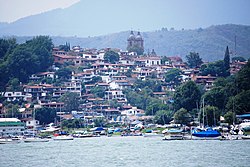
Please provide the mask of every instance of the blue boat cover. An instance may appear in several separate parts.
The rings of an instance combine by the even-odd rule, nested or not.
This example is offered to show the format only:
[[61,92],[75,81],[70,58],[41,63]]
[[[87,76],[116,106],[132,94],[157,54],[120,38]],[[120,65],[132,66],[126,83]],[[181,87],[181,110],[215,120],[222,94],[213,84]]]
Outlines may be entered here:
[[218,130],[213,130],[212,128],[208,128],[205,130],[197,131],[197,129],[195,129],[192,131],[192,135],[198,137],[216,137],[221,136],[220,132],[216,131]]

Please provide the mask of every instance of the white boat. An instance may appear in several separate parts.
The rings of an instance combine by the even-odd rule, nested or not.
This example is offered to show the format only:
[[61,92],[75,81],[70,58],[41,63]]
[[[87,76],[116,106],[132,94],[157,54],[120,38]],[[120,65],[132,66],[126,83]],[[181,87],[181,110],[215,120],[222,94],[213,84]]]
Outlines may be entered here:
[[27,143],[30,142],[47,142],[50,140],[48,139],[36,137],[29,137],[22,140]]
[[7,144],[20,143],[20,140],[14,140],[10,138],[0,138],[0,144]]
[[74,139],[73,136],[69,135],[58,135],[60,136],[55,136],[54,135],[53,140],[59,140],[57,141],[62,140],[73,140]]
[[184,140],[184,139],[183,135],[179,135],[178,134],[174,135],[168,135],[164,136],[163,140]]
[[53,125],[55,124],[51,123],[43,130],[41,130],[42,134],[44,132],[53,132],[58,131],[62,128],[60,128]]
[[143,136],[146,137],[162,137],[165,135],[161,133],[157,133],[153,132],[151,133],[143,133]]
[[244,129],[245,128],[250,127],[250,120],[245,119],[244,121],[243,119],[243,121],[239,126]]
[[165,136],[164,136],[163,140],[183,140],[184,138],[184,133],[182,129],[170,129],[163,131],[165,132]]
[[243,135],[241,138],[244,140],[250,140],[250,135]]

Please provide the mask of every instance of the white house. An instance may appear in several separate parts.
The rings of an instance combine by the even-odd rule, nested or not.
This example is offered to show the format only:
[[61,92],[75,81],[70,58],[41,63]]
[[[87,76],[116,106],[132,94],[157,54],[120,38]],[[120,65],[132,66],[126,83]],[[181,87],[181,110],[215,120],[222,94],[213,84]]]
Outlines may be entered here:
[[125,110],[121,112],[121,115],[132,116],[141,116],[145,114],[144,111],[144,110],[139,109],[136,107],[132,107],[131,109]]
[[4,92],[0,93],[7,101],[15,101],[26,100],[26,97],[24,93],[22,92]]
[[31,118],[27,120],[26,121],[26,127],[33,128],[40,126],[39,125],[39,121],[32,118]]

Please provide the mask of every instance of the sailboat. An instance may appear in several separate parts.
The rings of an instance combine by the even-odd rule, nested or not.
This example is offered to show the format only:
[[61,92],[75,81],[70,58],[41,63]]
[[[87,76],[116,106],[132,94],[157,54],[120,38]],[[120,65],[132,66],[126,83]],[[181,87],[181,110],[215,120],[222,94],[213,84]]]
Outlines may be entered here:
[[204,106],[205,108],[204,101],[204,97],[203,99],[203,103],[202,101],[203,109],[203,127],[201,128],[196,128],[192,130],[192,139],[218,139],[220,138],[221,134],[219,131],[215,130],[210,127],[208,128],[204,128]]
[[[48,142],[49,140],[50,139],[41,138],[36,136],[35,133],[35,129],[36,121],[33,126],[33,135],[30,137],[24,138],[23,141],[27,143],[30,142]],[[33,118],[33,121],[35,121],[35,110],[33,116],[34,114]]]

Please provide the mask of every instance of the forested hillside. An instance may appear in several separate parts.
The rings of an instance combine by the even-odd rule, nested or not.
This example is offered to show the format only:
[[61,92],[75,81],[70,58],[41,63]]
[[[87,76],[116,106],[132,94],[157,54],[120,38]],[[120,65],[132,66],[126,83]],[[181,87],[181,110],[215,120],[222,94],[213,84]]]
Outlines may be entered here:
[[[164,28],[160,30],[152,32],[141,32],[144,39],[145,47],[145,53],[154,49],[157,54],[162,56],[166,56],[179,55],[184,58],[189,52],[193,51],[198,52],[203,60],[211,62],[216,60],[223,59],[224,54],[226,46],[229,46],[230,53],[235,56],[235,36],[236,38],[236,52],[237,56],[241,56],[247,59],[250,57],[250,26],[236,25],[231,24],[229,25],[222,25],[212,26],[205,29],[200,28],[193,30],[176,30]],[[75,37],[61,37],[57,36],[52,37],[53,41],[55,45],[65,44],[66,42],[70,42],[71,46],[78,45],[84,48],[95,48],[99,49],[108,47],[126,49],[127,43],[127,38],[130,34],[129,30],[124,32],[116,33],[103,36],[85,38]],[[18,42],[26,42],[24,41],[33,37],[16,37]]]

